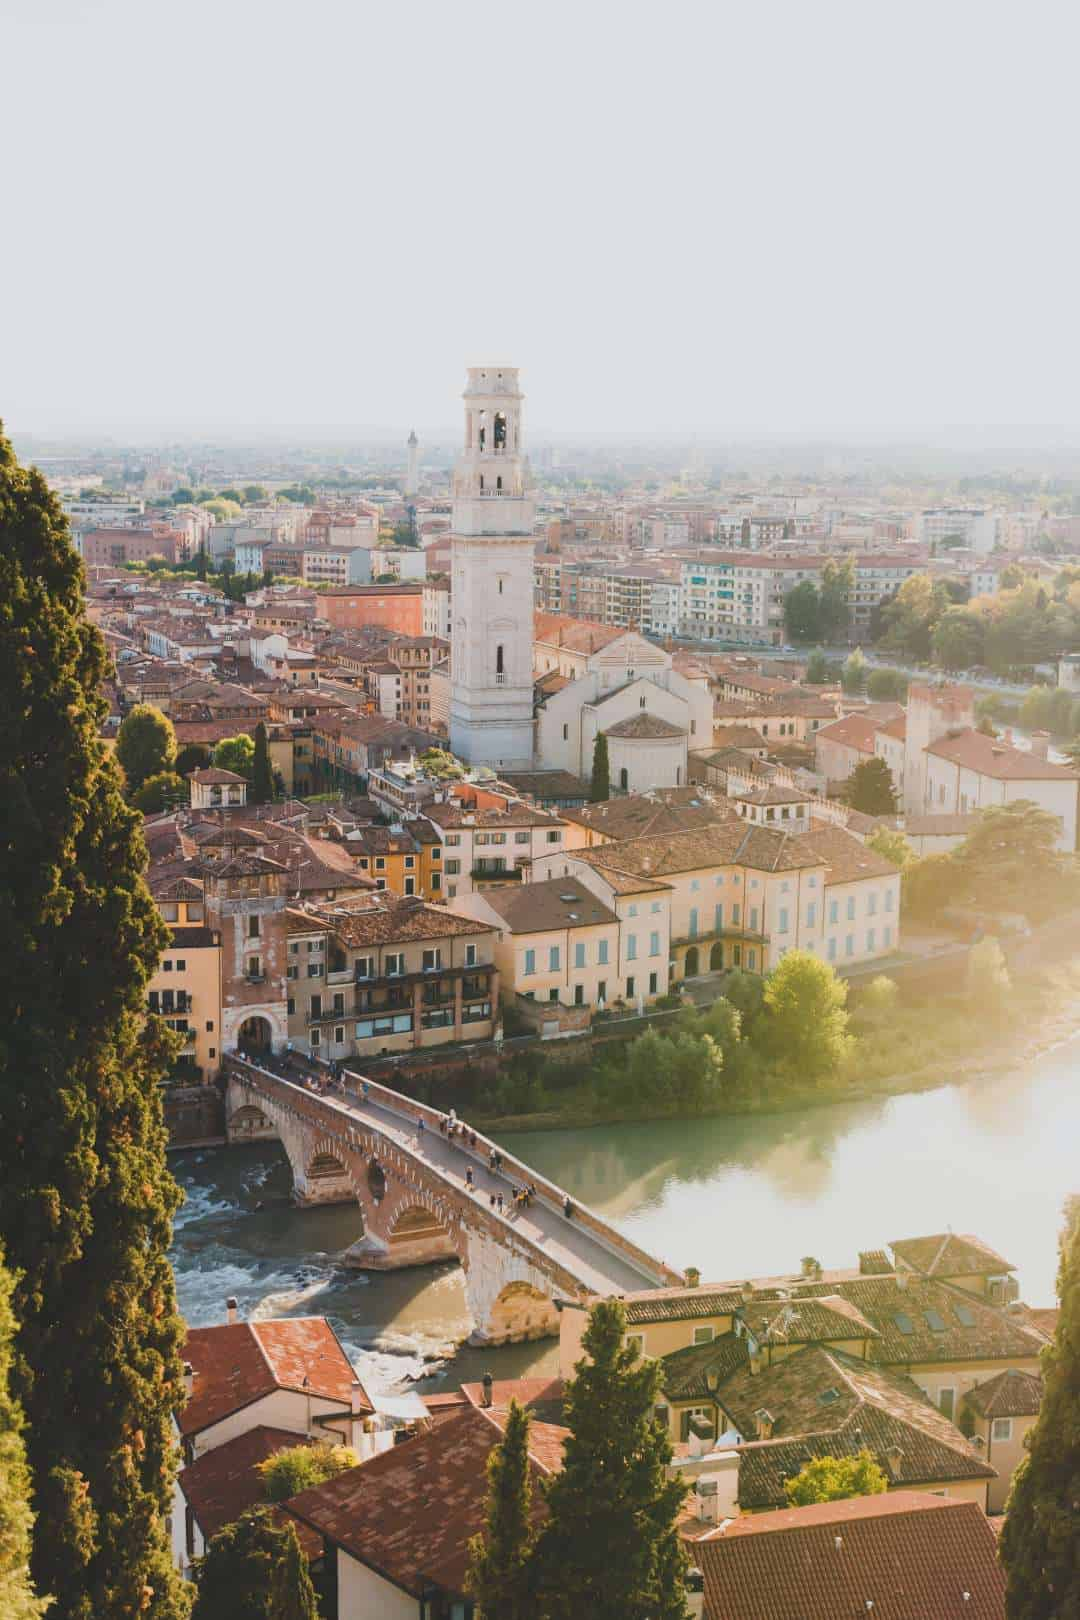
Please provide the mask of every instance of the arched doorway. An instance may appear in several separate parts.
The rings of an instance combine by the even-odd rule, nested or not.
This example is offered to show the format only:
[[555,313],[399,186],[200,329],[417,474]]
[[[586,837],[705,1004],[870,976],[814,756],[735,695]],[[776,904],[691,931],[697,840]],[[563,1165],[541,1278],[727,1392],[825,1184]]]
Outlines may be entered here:
[[696,976],[699,972],[699,952],[697,946],[692,946],[687,950],[684,962],[684,977],[688,978]]
[[712,946],[709,963],[710,971],[718,971],[722,969],[723,965],[723,948],[721,943],[717,942]]
[[256,1054],[269,1052],[272,1048],[272,1029],[269,1019],[254,1014],[242,1023],[238,1032],[238,1044],[240,1051]]

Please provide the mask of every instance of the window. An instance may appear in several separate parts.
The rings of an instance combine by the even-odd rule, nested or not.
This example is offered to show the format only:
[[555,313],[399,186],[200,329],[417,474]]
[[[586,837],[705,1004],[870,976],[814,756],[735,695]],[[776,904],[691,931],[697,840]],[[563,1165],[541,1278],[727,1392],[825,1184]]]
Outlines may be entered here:
[[650,933],[649,956],[655,957],[660,955],[660,934],[657,930]]
[[789,928],[789,913],[787,908],[783,907],[779,909],[779,915],[778,930],[782,933],[787,932]]
[[250,915],[248,918],[248,926],[247,933],[249,938],[256,939],[260,937],[260,932],[261,918],[257,915]]
[[307,968],[307,976],[310,978],[320,978],[323,974],[323,966],[319,963],[308,963]]
[[390,952],[385,956],[385,971],[388,976],[401,976],[405,970],[404,952]]
[[738,927],[740,923],[740,905],[736,903],[732,907],[732,920],[733,926]]
[[626,994],[627,998],[633,998],[635,994],[635,978],[631,976],[626,979]]
[[184,972],[186,969],[186,959],[176,959],[175,966],[177,972]]
[[530,838],[529,831],[520,831],[514,834],[514,843],[521,845],[528,845]]
[[638,913],[638,906],[632,902],[628,907],[627,915],[631,918],[637,917]]
[[164,960],[161,965],[162,967],[162,971],[172,971],[173,967],[173,960]]
[[871,892],[867,897],[867,913],[870,917],[876,915],[877,909],[877,896],[876,892]]
[[876,930],[871,928],[867,932],[866,940],[867,942],[867,950],[872,953],[876,948]]
[[584,1004],[584,987],[580,984],[576,984],[574,988],[574,1004],[580,1006]]
[[626,942],[626,960],[631,961],[636,960],[637,948],[637,940],[635,934],[628,934]]
[[[384,857],[376,857],[375,862],[375,871],[381,871],[385,870],[386,863]],[[309,946],[309,950],[313,947]]]
[[424,972],[437,971],[441,968],[441,949],[436,947],[423,950],[423,968]]
[[608,963],[608,943],[607,939],[602,939],[598,941],[597,952],[597,964],[605,967]]
[[886,891],[884,908],[886,912],[892,912],[894,908],[894,891],[890,889]]
[[830,925],[834,925],[838,923],[839,917],[839,903],[835,899],[829,902],[828,920]]
[[816,924],[816,902],[809,902],[807,906],[807,926],[813,928]]
[[535,958],[536,956],[535,949],[525,949],[524,958],[524,967],[523,971],[526,976],[536,973]]
[[460,870],[460,860],[456,859],[448,859],[445,863],[444,868],[448,876],[455,876],[459,874]]
[[432,893],[440,891],[441,887],[441,873],[435,872],[431,874],[430,883],[430,889]]
[[461,842],[461,835],[457,833],[451,833],[446,835],[445,840],[445,844],[449,846],[458,846]]
[[404,864],[406,870],[415,868],[415,857],[410,855],[404,857]]
[[837,955],[837,942],[835,937],[830,937],[827,944],[827,957],[830,962],[835,962]]
[[547,841],[550,845],[561,841],[561,830],[549,830],[547,833]]
[[759,908],[755,906],[750,908],[750,915],[749,927],[752,932],[758,931]]
[[693,1331],[693,1345],[703,1345],[712,1342],[715,1336],[715,1328],[710,1324],[695,1327]]
[[466,945],[465,950],[465,966],[476,966],[478,959],[478,947],[471,943]]
[[845,939],[845,955],[849,957],[854,955],[855,938],[853,934],[848,934]]
[[560,946],[551,946],[549,949],[549,971],[558,971],[560,968]]
[[849,896],[847,900],[847,911],[846,915],[848,920],[854,920],[855,916],[855,910],[856,904],[854,896]]
[[992,1419],[991,1440],[997,1442],[1009,1442],[1012,1437],[1012,1418],[1005,1417]]
[[563,735],[563,740],[568,740],[569,736],[569,728],[568,724],[564,724],[562,729]]
[[653,901],[650,905],[650,911],[654,914],[658,914],[661,912],[662,908],[661,902],[657,901]]

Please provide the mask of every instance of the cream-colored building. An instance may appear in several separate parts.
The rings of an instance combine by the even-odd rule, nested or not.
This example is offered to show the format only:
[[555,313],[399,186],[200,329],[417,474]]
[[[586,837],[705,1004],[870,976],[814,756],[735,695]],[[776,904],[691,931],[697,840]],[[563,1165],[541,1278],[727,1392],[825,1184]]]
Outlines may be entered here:
[[153,898],[172,935],[169,947],[163,953],[148,987],[148,1010],[161,1016],[168,1027],[185,1036],[177,1067],[178,1078],[190,1071],[192,1080],[210,1081],[220,1068],[221,1036],[221,933],[207,926],[203,886],[182,874],[151,885]]
[[[575,878],[559,878],[543,882],[471,894],[457,903],[457,911],[477,917],[497,929],[494,951],[503,998],[510,1003],[516,994],[535,1001],[601,1009],[622,993],[620,934],[622,924],[618,914]],[[663,959],[663,949],[658,936],[656,963]]]

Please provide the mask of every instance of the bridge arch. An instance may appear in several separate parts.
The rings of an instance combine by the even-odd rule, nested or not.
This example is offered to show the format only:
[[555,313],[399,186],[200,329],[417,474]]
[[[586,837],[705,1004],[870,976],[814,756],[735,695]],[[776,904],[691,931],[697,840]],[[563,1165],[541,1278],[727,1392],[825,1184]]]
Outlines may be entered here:
[[236,1108],[228,1118],[227,1125],[227,1135],[230,1140],[240,1140],[262,1136],[273,1130],[271,1122],[261,1108],[251,1103],[245,1103]]
[[237,1043],[241,1052],[256,1055],[268,1053],[272,1050],[274,1034],[271,1022],[266,1016],[255,1014],[248,1017],[240,1024],[237,1034]]
[[486,1327],[486,1337],[493,1343],[513,1343],[557,1335],[559,1331],[558,1315],[550,1295],[528,1280],[514,1280],[506,1284],[498,1294],[489,1312]]

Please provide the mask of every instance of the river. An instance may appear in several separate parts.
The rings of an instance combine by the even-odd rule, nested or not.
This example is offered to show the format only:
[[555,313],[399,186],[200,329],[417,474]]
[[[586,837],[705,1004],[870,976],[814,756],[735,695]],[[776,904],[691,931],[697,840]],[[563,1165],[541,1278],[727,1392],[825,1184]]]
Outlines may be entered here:
[[[885,1099],[772,1114],[523,1133],[508,1138],[514,1153],[601,1213],[629,1237],[676,1266],[697,1265],[705,1280],[729,1280],[793,1270],[808,1253],[829,1265],[855,1264],[857,1250],[946,1229],[977,1233],[1018,1267],[1022,1297],[1034,1304],[1053,1303],[1057,1232],[1065,1196],[1080,1189],[1080,1037],[1014,1075]],[[361,1274],[343,1268],[339,1255],[359,1235],[356,1214],[345,1205],[299,1212],[289,1204],[290,1176],[283,1149],[268,1144],[176,1154],[170,1162],[187,1196],[176,1222],[173,1256],[181,1310],[193,1326],[222,1321],[226,1296],[235,1294],[245,1315],[325,1313],[332,1319],[364,1379],[384,1390],[421,1377],[428,1388],[493,1371],[504,1377],[555,1367],[553,1342],[484,1350],[463,1348],[451,1366],[445,1355],[467,1329],[461,1273],[453,1264],[389,1274]]]

